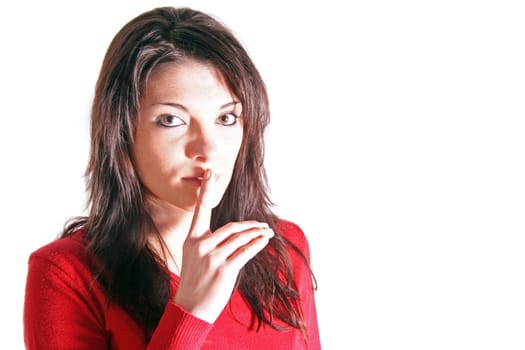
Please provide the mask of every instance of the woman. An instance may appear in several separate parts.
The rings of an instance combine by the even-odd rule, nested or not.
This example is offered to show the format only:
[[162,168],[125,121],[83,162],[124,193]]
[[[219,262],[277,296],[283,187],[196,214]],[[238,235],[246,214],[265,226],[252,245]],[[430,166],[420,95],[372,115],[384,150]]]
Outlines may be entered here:
[[208,15],[186,8],[158,8],[140,15],[124,26],[114,38],[106,54],[97,84],[91,118],[91,153],[86,175],[89,205],[88,217],[76,219],[67,226],[61,238],[37,250],[30,256],[24,310],[25,344],[30,349],[320,349],[319,338],[307,242],[301,228],[272,214],[263,164],[263,134],[269,120],[267,93],[260,75],[240,43],[224,25]]

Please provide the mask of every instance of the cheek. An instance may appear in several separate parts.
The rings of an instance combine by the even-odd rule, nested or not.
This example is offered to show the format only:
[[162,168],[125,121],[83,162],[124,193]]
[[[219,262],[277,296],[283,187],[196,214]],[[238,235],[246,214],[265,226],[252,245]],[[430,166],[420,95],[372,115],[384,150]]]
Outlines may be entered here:
[[228,168],[228,172],[227,173],[231,175],[233,173],[233,169],[240,151],[242,139],[242,137],[239,138],[230,143],[227,152],[226,151],[227,154],[224,160],[224,164],[227,164]]
[[231,157],[235,160],[237,157],[240,151],[242,145],[243,137],[243,132],[241,131],[235,138],[232,143],[231,152]]
[[222,159],[220,163],[222,166],[222,171],[220,171],[222,174],[221,178],[219,181],[219,185],[222,191],[225,191],[227,187],[230,182],[241,146],[242,137],[234,142],[230,142],[227,148],[223,154]]
[[169,174],[171,168],[170,163],[173,163],[173,159],[166,152],[167,147],[163,147],[162,142],[154,142],[149,138],[145,139],[138,139],[134,147],[134,151],[135,165],[140,178],[148,187],[150,186],[152,181],[157,181]]

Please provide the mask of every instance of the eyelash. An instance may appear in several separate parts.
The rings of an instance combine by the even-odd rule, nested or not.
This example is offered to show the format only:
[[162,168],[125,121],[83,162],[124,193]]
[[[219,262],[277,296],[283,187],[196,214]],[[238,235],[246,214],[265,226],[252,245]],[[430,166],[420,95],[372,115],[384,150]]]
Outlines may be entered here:
[[233,122],[230,124],[222,124],[225,126],[231,126],[235,125],[240,117],[240,116],[237,115],[231,112],[229,113],[227,113],[220,116],[219,118],[222,118],[226,116],[230,116],[234,118]]
[[[176,115],[168,114],[162,114],[164,115],[160,115],[157,119],[156,122],[159,126],[166,127],[175,127],[180,126],[186,124],[182,118]],[[168,125],[171,123],[165,123],[165,122],[167,118],[169,118],[173,121],[174,119],[178,119],[180,122],[180,124],[174,125]]]
[[[169,128],[181,126],[186,124],[186,122],[180,117],[176,115],[170,114],[165,114],[161,115],[157,118],[156,123],[160,126]],[[240,117],[240,116],[237,115],[231,112],[222,115],[217,118],[219,120],[223,119],[225,117],[232,117],[235,119],[230,123],[219,123],[224,126],[231,126],[235,125]],[[181,122],[175,125],[170,125],[171,123],[165,120],[169,118],[173,123],[173,120],[177,119]]]

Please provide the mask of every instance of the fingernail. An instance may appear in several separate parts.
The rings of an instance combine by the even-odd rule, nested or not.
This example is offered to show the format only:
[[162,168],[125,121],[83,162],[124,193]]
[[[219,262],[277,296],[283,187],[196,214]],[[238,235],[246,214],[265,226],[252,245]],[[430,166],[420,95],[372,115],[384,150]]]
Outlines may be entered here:
[[212,173],[210,169],[206,169],[204,174],[204,178],[205,180],[209,180],[211,177]]

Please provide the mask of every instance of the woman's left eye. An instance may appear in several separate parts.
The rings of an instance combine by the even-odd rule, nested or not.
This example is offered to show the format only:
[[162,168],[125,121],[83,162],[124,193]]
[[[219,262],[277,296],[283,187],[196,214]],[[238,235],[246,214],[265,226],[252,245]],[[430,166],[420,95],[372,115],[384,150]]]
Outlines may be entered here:
[[230,126],[236,124],[239,117],[239,116],[236,115],[232,113],[229,113],[222,115],[218,118],[218,122],[223,125],[228,126]]

